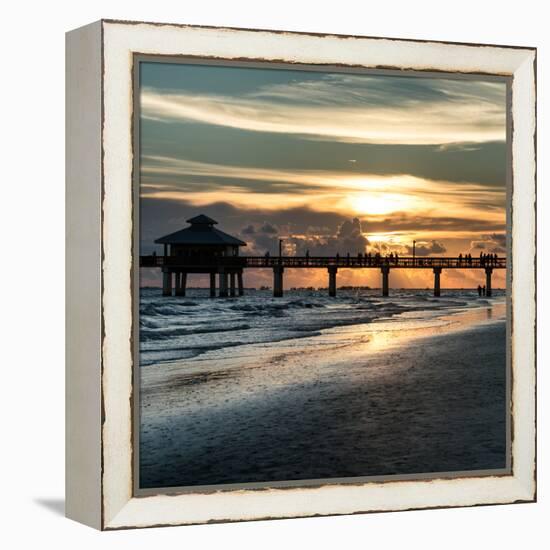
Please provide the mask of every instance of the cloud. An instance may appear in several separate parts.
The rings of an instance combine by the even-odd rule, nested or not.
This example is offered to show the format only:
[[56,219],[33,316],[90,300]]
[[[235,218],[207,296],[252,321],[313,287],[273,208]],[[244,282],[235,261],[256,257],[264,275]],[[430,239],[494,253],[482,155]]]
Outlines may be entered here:
[[444,253],[446,252],[446,248],[442,243],[434,241],[433,240],[430,246],[431,253],[436,254]]
[[436,212],[430,215],[430,212],[425,213],[411,214],[400,212],[396,212],[386,216],[367,216],[369,230],[374,233],[387,233],[389,232],[397,234],[404,233],[408,234],[418,232],[443,232],[448,234],[457,233],[477,233],[503,229],[505,222],[504,215],[499,219],[479,219],[479,217],[466,217],[442,215]]
[[503,83],[495,83],[438,79],[403,78],[328,74],[317,80],[306,80],[266,86],[237,95],[227,95],[145,88],[141,92],[141,109],[143,118],[170,123],[190,121],[257,132],[292,134],[317,139],[366,143],[421,144],[447,144],[459,142],[505,141],[505,87]]
[[[141,154],[146,155],[170,157],[198,162],[245,167],[257,166],[266,169],[337,171],[385,175],[408,174],[428,179],[461,182],[478,182],[500,187],[506,180],[506,164],[507,147],[504,141],[448,146],[443,151],[440,145],[398,145],[337,142],[333,141],[305,140],[300,136],[287,134],[265,133],[259,137],[257,133],[232,128],[194,123],[184,124],[144,123],[142,130]],[[203,176],[201,181],[208,182]]]
[[365,252],[369,241],[364,232],[361,221],[357,218],[345,220],[334,230],[327,228],[315,228],[309,227],[305,233],[293,232],[290,225],[282,226],[276,226],[269,223],[265,223],[257,229],[251,230],[250,224],[240,231],[241,237],[245,239],[249,245],[247,252],[253,255],[262,255],[268,252],[272,254],[278,254],[279,239],[283,238],[283,246],[286,254],[303,256],[307,254],[313,256],[334,255],[338,253],[342,255],[349,253],[354,255]]
[[336,104],[361,106],[365,108],[404,105],[411,107],[449,103],[462,103],[466,101],[484,104],[488,106],[500,106],[505,99],[505,87],[504,83],[482,81],[435,78],[401,77],[374,75],[356,75],[341,73],[326,73],[315,79],[305,79],[295,78],[288,82],[264,84],[256,90],[249,93],[250,97],[310,105],[329,105]]
[[259,229],[260,232],[268,234],[276,234],[278,233],[278,229],[271,224],[266,222]]
[[246,252],[251,255],[261,255],[268,251],[273,254],[278,251],[280,229],[267,221],[259,225],[257,224],[249,224],[240,230],[240,237],[249,244],[249,247]]
[[477,251],[475,250],[486,251],[489,253],[506,253],[506,233],[493,233],[491,234],[482,235],[480,239],[471,241],[470,246],[471,251]]
[[[443,243],[433,240],[428,243],[421,242],[417,242],[415,248],[415,256],[428,256],[434,254],[443,254],[447,250]],[[412,255],[413,253],[413,246],[406,245],[406,250],[407,254]]]
[[141,155],[140,170],[141,183],[149,184],[151,179],[157,181],[165,177],[167,182],[172,177],[176,178],[176,181],[181,180],[182,176],[231,179],[232,178],[243,180],[292,181],[292,176],[296,177],[296,173],[288,172],[281,170],[239,166],[217,163],[193,161],[188,159],[165,155],[146,155]]
[[[307,236],[309,240],[310,254],[314,250],[332,249],[335,254],[336,248],[330,238],[338,234],[340,226],[351,217],[333,209],[315,210],[307,206],[281,208],[277,210],[265,209],[258,203],[248,205],[244,208],[223,201],[213,202],[203,206],[198,206],[189,200],[142,196],[140,200],[141,213],[140,218],[140,239],[145,251],[151,251],[155,248],[153,242],[158,238],[187,226],[185,220],[195,215],[202,213],[220,222],[220,229],[236,236],[240,234],[245,242],[253,242],[243,230],[259,233],[258,229],[267,223],[274,227],[285,237]],[[361,221],[361,231],[373,243],[389,236],[397,242],[411,244],[413,239],[428,242],[432,239],[438,240],[452,238],[465,239],[464,250],[468,247],[470,241],[479,240],[493,234],[504,234],[506,220],[495,220],[491,219],[443,216],[439,212],[413,215],[398,212],[387,216],[366,216],[358,217]],[[271,236],[264,233],[265,238]]]
[[372,241],[369,247],[369,250],[372,254],[377,252],[383,255],[392,253],[396,253],[402,255],[407,255],[407,246],[400,244],[396,244],[389,242],[388,243],[381,241]]
[[144,155],[140,191],[143,196],[161,199],[176,199],[194,203],[198,209],[219,202],[228,202],[242,209],[256,209],[273,210],[305,207],[321,211],[336,211],[347,217],[351,215],[368,216],[394,214],[405,211],[410,215],[433,212],[433,219],[439,218],[442,210],[450,217],[477,220],[492,221],[493,225],[485,227],[485,231],[499,229],[505,218],[504,209],[505,189],[480,184],[463,182],[434,181],[405,175],[383,176],[364,173],[323,170],[290,170],[208,163],[155,155]]
[[339,228],[336,238],[340,247],[341,245],[346,252],[355,253],[363,253],[369,243],[368,239],[364,236],[361,221],[357,218],[353,218],[353,220],[345,220]]
[[248,244],[247,253],[250,255],[263,255],[267,252],[272,255],[278,254],[279,243],[279,239],[277,236],[266,234],[255,234],[252,238],[246,239]]
[[337,254],[344,255],[348,253],[354,255],[365,252],[369,243],[369,239],[364,235],[365,229],[358,218],[354,218],[343,221],[337,229],[335,234],[311,234],[304,237],[293,239],[297,249],[302,255],[307,252],[312,256],[335,255]]

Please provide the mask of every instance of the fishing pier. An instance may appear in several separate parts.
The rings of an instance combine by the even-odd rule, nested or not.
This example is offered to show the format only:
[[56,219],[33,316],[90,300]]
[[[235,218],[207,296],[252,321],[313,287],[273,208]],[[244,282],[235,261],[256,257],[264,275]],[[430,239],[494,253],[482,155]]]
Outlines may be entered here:
[[492,296],[492,272],[497,269],[506,269],[506,258],[484,257],[419,257],[383,256],[370,254],[325,256],[272,256],[239,256],[239,248],[247,245],[242,241],[214,228],[216,221],[202,215],[188,220],[190,227],[156,240],[157,244],[164,244],[164,255],[140,255],[140,268],[161,268],[163,275],[163,295],[185,296],[187,276],[193,273],[210,274],[210,296],[230,297],[244,295],[243,272],[247,269],[271,269],[273,273],[273,297],[283,297],[283,286],[285,269],[326,269],[328,277],[328,295],[335,298],[337,290],[337,275],[339,269],[375,269],[380,271],[382,282],[382,296],[389,296],[391,270],[412,269],[432,270],[434,279],[433,288],[436,297],[441,295],[441,274],[444,269],[484,270],[486,296]]

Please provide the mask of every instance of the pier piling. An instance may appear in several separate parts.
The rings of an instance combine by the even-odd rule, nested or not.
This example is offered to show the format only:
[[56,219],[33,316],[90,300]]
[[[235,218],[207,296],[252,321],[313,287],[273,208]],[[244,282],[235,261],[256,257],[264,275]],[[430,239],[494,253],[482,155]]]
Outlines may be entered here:
[[180,288],[180,295],[185,297],[186,293],[187,273],[187,271],[186,273],[185,271],[181,273]]
[[162,295],[165,296],[171,296],[172,294],[172,274],[171,272],[167,270],[163,270],[163,290]]
[[210,297],[215,297],[216,295],[216,281],[215,274],[214,272],[210,272]]
[[180,273],[181,272],[177,271],[174,273],[174,277],[175,281],[174,283],[175,289],[175,296],[179,296],[180,294]]
[[273,269],[274,278],[273,291],[273,297],[283,297],[283,279],[284,267],[280,266],[274,266]]
[[389,279],[390,267],[388,266],[384,266],[381,268],[382,278],[382,296],[386,297],[389,296]]
[[227,274],[223,269],[219,273],[219,297],[228,297],[228,293]]
[[237,273],[238,283],[238,294],[239,296],[243,296],[244,294],[243,279],[243,275],[242,271],[240,271]]
[[186,282],[187,274],[184,272],[175,272],[175,296],[185,296],[186,290]]
[[441,294],[440,277],[442,271],[442,267],[435,267],[433,268],[434,278],[434,296],[439,298]]
[[329,296],[332,297],[336,297],[336,281],[337,267],[335,266],[329,266],[328,268],[329,280]]
[[492,290],[491,283],[493,267],[487,267],[485,268],[486,280],[486,296],[491,298],[492,294]]
[[230,278],[230,296],[235,298],[236,294],[236,276],[235,272],[230,272],[229,276]]

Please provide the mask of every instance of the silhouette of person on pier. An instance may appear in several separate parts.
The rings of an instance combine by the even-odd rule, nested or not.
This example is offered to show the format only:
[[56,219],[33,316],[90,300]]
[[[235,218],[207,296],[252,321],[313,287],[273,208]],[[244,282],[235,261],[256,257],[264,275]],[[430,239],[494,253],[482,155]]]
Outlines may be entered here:
[[498,263],[498,255],[495,253],[486,254],[484,253],[480,253],[480,265],[483,266],[496,266]]
[[482,288],[482,295],[485,296],[486,296],[486,288],[485,284]]
[[479,286],[477,288],[479,297],[481,297],[482,293],[482,289],[481,285],[477,285]]

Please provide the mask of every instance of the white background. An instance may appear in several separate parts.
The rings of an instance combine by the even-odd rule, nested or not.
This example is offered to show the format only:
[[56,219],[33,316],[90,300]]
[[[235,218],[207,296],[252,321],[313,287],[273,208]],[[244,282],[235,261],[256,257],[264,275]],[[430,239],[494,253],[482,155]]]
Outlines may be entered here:
[[[372,547],[416,549],[541,548],[550,544],[550,503],[548,475],[548,373],[548,292],[542,283],[549,280],[547,256],[549,193],[545,183],[545,162],[550,150],[547,128],[549,87],[548,58],[550,51],[546,2],[525,0],[513,2],[463,0],[459,2],[395,0],[387,1],[282,1],[197,0],[193,2],[152,0],[69,2],[65,3],[17,1],[4,3],[2,11],[0,86],[1,193],[0,198],[0,331],[1,337],[0,418],[0,504],[2,508],[0,540],[4,548],[34,547],[87,548],[173,548],[182,544],[187,548],[295,548]],[[64,462],[64,32],[101,18],[110,18],[211,25],[534,46],[538,47],[538,117],[539,305],[538,348],[539,503],[529,504],[399,513],[99,533],[63,518]]]

